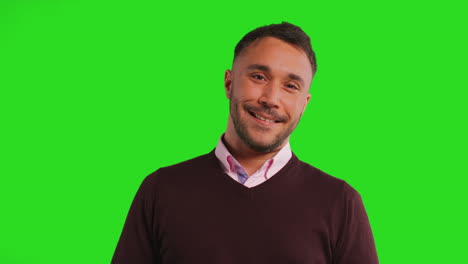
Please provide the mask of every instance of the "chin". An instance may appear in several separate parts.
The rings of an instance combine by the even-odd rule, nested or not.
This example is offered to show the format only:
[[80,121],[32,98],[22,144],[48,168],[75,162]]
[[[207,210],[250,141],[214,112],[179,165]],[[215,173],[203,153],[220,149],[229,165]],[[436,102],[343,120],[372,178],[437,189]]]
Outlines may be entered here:
[[244,140],[247,145],[252,149],[255,151],[265,153],[274,151],[278,148],[283,144],[284,140],[281,141],[276,139],[267,140],[263,139],[264,140],[260,139],[257,140],[253,138],[251,138],[247,140]]

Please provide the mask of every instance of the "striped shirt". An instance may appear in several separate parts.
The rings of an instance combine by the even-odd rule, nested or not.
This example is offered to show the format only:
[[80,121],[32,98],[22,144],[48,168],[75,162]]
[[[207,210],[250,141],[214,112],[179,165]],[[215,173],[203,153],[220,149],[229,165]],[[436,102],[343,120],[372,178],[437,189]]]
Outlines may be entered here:
[[232,179],[249,188],[256,186],[264,182],[273,176],[281,169],[286,165],[292,156],[292,154],[289,142],[273,157],[265,162],[260,168],[249,177],[242,166],[230,153],[227,149],[222,140],[222,135],[219,140],[215,150],[215,154],[217,158],[220,162],[226,174],[230,176]]

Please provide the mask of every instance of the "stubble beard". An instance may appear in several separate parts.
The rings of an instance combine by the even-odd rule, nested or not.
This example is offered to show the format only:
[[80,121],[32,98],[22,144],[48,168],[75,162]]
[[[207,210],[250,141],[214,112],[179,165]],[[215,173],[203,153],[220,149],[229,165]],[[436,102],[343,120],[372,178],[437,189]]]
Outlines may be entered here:
[[273,140],[269,143],[262,143],[257,141],[250,135],[245,121],[240,118],[239,108],[240,104],[236,99],[232,98],[230,101],[230,114],[237,134],[242,141],[253,150],[257,152],[264,153],[272,152],[282,145],[286,139],[293,131],[297,125],[299,121],[300,117],[296,120],[290,123],[289,126],[275,135]]

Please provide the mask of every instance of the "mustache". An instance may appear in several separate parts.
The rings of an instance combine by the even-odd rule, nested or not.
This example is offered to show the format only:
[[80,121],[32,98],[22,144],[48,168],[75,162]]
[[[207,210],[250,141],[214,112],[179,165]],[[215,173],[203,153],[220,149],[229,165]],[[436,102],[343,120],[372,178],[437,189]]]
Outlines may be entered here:
[[280,121],[281,122],[285,122],[289,120],[289,119],[286,115],[282,115],[277,112],[273,109],[269,107],[263,106],[258,107],[250,105],[245,104],[243,107],[244,107],[244,110],[251,112],[259,113],[263,113],[274,118],[274,120]]

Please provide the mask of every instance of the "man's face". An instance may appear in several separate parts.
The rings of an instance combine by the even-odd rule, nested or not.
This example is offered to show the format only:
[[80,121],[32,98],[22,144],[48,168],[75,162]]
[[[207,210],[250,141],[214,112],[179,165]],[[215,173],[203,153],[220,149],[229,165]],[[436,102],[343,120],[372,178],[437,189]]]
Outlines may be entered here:
[[270,152],[282,147],[297,125],[304,110],[310,98],[309,89],[312,78],[312,69],[307,56],[301,49],[276,38],[270,37],[264,37],[255,41],[243,50],[235,60],[232,71],[227,70],[225,76],[225,87],[227,96],[230,100],[230,116],[227,132],[238,138],[249,147],[258,152]]

